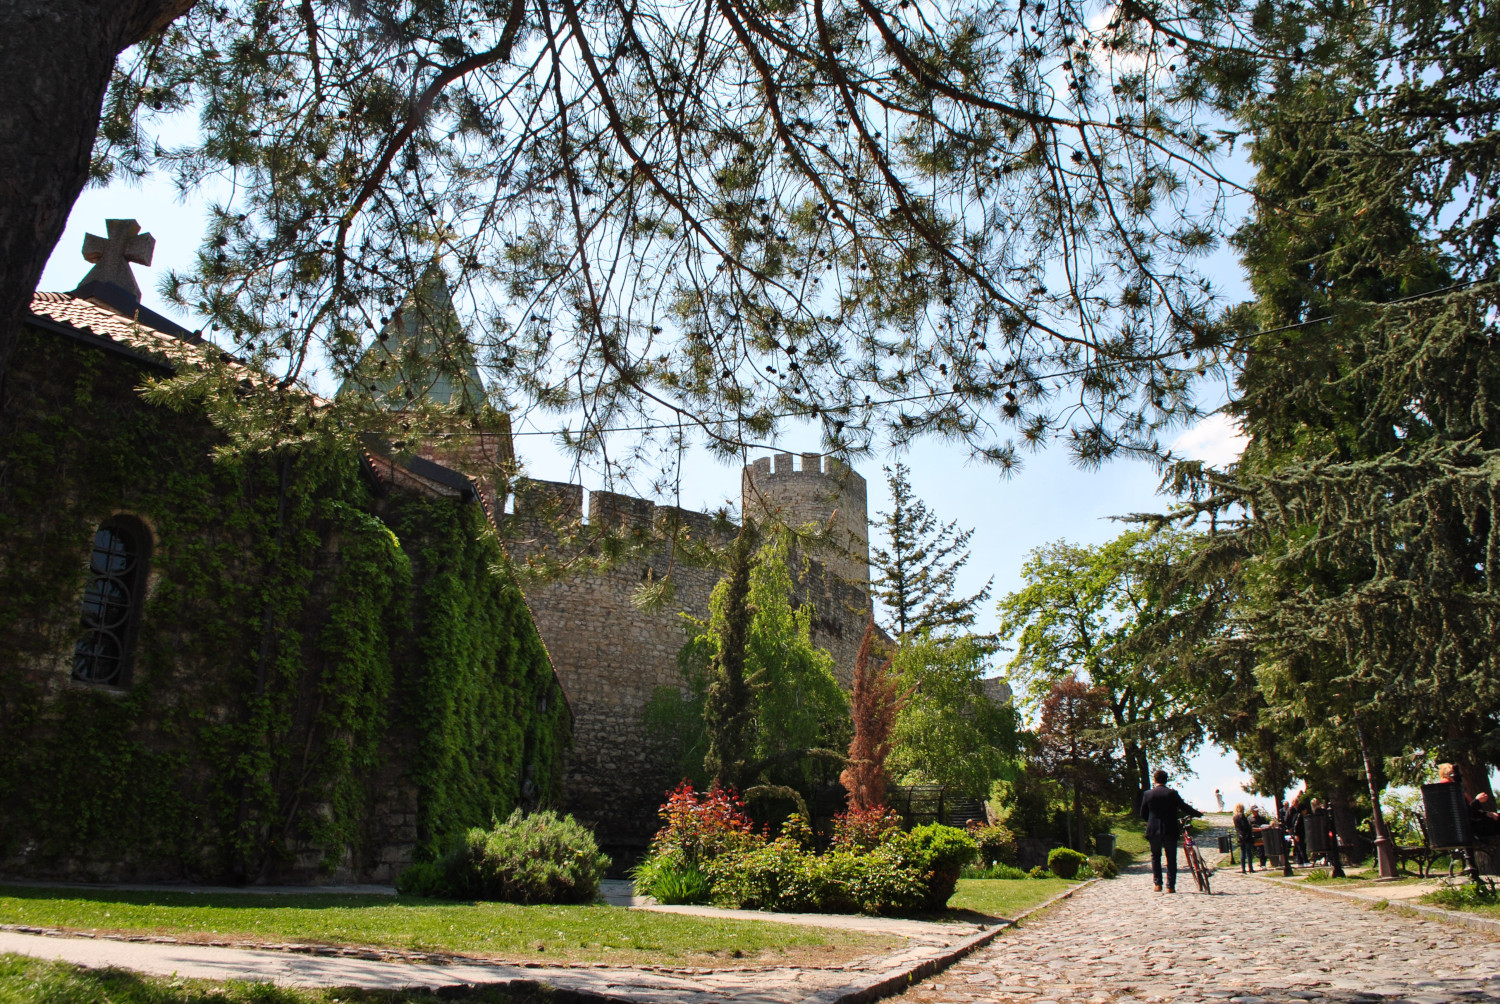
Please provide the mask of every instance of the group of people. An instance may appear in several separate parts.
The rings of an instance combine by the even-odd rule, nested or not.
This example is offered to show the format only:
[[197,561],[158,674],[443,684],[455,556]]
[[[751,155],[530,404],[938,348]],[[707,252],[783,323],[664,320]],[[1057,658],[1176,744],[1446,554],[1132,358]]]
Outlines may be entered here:
[[[1263,869],[1268,863],[1264,842],[1257,848],[1257,838],[1277,826],[1287,835],[1288,851],[1298,865],[1308,865],[1307,836],[1309,826],[1327,827],[1326,839],[1319,842],[1326,850],[1325,857],[1339,853],[1339,843],[1332,816],[1318,798],[1309,798],[1305,790],[1294,794],[1275,823],[1257,804],[1247,811],[1243,802],[1235,806],[1233,824],[1241,853],[1241,871],[1253,873],[1257,851]],[[1154,786],[1140,797],[1140,815],[1146,822],[1146,834],[1151,850],[1154,891],[1174,894],[1177,871],[1176,846],[1181,837],[1183,820],[1204,815],[1186,802],[1176,790],[1167,786],[1168,774],[1160,769],[1153,774]],[[1500,813],[1489,793],[1480,791],[1473,799],[1465,796],[1475,837],[1482,842],[1500,838]],[[1453,764],[1439,765],[1439,783],[1459,783]],[[1222,809],[1223,801],[1217,789],[1214,794]]]

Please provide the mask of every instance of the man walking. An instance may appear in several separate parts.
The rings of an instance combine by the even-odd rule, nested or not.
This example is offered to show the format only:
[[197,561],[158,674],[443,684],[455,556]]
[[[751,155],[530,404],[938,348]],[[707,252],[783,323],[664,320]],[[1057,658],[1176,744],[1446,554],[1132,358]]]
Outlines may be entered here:
[[1154,888],[1156,892],[1163,892],[1162,857],[1164,850],[1167,856],[1166,893],[1175,893],[1177,861],[1176,845],[1181,833],[1181,816],[1201,817],[1202,813],[1187,804],[1175,790],[1167,787],[1168,773],[1159,769],[1153,775],[1155,786],[1142,796],[1140,814],[1147,824],[1146,833],[1151,849]]

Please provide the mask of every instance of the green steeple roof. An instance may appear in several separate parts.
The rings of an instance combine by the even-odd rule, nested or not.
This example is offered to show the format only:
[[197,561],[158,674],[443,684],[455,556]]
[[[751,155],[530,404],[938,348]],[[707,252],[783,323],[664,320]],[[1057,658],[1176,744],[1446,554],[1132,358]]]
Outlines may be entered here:
[[399,411],[420,400],[467,410],[478,408],[484,399],[484,388],[468,335],[455,310],[445,273],[435,264],[426,271],[416,287],[398,307],[338,391],[340,395],[361,390],[371,391],[382,406]]

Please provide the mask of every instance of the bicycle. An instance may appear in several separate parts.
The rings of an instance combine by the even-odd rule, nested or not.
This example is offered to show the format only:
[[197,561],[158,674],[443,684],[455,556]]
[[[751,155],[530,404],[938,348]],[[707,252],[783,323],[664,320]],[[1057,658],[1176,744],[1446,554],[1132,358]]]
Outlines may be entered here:
[[1200,892],[1211,895],[1210,880],[1210,872],[1190,834],[1184,830],[1183,837],[1183,848],[1187,864],[1194,878]]

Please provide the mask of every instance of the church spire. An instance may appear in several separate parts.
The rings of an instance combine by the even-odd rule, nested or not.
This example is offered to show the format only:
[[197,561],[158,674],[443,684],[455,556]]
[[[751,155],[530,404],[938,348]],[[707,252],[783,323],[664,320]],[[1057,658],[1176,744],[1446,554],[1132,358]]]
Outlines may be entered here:
[[339,390],[339,395],[362,391],[371,393],[383,407],[400,411],[419,400],[469,411],[481,407],[486,393],[467,333],[457,315],[445,272],[435,263],[428,268],[409,295],[393,313]]

